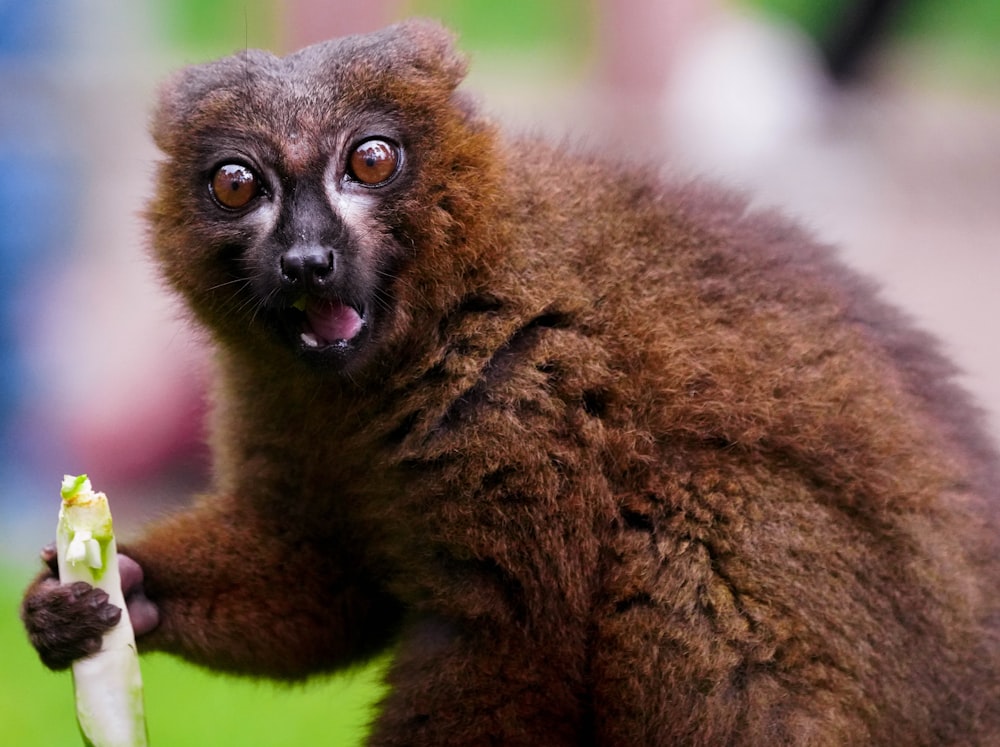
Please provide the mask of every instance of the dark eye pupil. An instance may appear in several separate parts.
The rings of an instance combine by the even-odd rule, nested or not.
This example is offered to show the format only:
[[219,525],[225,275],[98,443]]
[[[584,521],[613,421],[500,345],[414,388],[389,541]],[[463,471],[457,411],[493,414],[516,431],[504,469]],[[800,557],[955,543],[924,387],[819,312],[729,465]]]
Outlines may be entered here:
[[397,146],[381,139],[371,139],[360,144],[353,152],[350,158],[348,166],[349,175],[358,182],[368,186],[379,186],[392,178],[396,172],[399,161],[399,152]]
[[259,189],[258,181],[254,172],[247,167],[240,164],[225,164],[216,170],[211,183],[211,191],[217,201],[224,207],[234,209],[245,207],[257,196]]

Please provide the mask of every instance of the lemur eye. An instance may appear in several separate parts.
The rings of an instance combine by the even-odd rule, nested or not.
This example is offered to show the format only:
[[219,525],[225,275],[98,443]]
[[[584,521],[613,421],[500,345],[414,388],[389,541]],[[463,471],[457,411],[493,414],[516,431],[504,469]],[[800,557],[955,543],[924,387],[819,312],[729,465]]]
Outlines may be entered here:
[[222,165],[215,171],[210,184],[212,194],[215,199],[222,207],[234,210],[246,207],[261,191],[260,181],[254,172],[249,168],[241,164],[230,163]]
[[389,181],[395,174],[399,165],[400,155],[398,146],[385,140],[374,138],[365,141],[358,145],[351,154],[347,165],[348,175],[356,181],[366,186],[379,186]]

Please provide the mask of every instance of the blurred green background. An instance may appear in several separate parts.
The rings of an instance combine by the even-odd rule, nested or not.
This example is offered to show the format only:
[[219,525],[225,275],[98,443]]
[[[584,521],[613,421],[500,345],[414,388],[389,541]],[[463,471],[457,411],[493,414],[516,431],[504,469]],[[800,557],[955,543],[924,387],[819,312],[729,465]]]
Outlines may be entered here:
[[[292,688],[216,676],[158,655],[143,661],[151,742],[158,747],[245,745],[256,747],[312,744],[359,745],[379,691],[379,676],[385,663],[357,672]],[[46,521],[54,525],[60,472],[37,475],[40,483],[51,484],[51,516],[27,522],[14,543],[17,555],[0,555],[0,645],[4,660],[0,672],[0,742],[21,747],[55,747],[78,744],[69,675],[45,672],[27,645],[16,614],[21,591],[36,568],[23,548],[38,546],[49,538]],[[141,17],[127,52],[137,69],[125,72],[149,81],[176,64],[212,58],[248,45],[284,49],[288,38],[285,4],[274,0],[168,1],[132,5],[131,18]],[[391,6],[392,17],[415,14],[439,17],[459,30],[464,48],[487,55],[545,54],[553,63],[582,69],[592,62],[596,19],[593,2],[569,0],[416,0]],[[907,5],[893,30],[892,43],[920,47],[919,63],[932,75],[949,75],[956,85],[994,85],[1000,70],[996,51],[1000,42],[1000,4],[994,0],[918,0]],[[818,38],[828,28],[837,4],[828,0],[744,0],[740,4],[782,16]],[[91,64],[99,67],[101,38],[87,40]],[[118,14],[107,7],[101,21],[87,28],[100,33],[101,25],[120,21]],[[14,508],[1,503],[3,529],[13,526]],[[12,118],[11,98],[0,98],[0,114]],[[65,122],[55,137],[72,138],[72,122]],[[0,4],[0,24],[13,10]],[[44,58],[38,63],[43,69],[54,64]],[[43,33],[29,25],[23,34]],[[73,73],[83,78],[93,71],[86,69]],[[333,14],[342,4],[327,3]],[[51,8],[64,11],[67,5],[54,3]],[[361,4],[345,3],[355,13]],[[19,76],[23,69],[10,62]],[[66,60],[54,53],[57,64]],[[148,168],[136,163],[127,168]]]
[[[209,674],[163,655],[151,655],[141,660],[150,744],[160,747],[315,745],[360,745],[379,693],[379,677],[384,664],[306,684],[281,686]],[[0,569],[0,645],[3,651],[3,664],[0,668],[0,743],[14,747],[66,747],[83,744],[75,721],[71,675],[44,670],[27,644],[16,611],[26,575],[11,566]]]

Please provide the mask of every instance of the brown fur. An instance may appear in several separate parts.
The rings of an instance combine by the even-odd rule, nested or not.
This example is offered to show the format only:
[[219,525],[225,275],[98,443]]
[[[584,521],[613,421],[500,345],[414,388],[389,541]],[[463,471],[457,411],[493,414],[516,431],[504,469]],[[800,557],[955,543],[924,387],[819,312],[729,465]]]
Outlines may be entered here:
[[[743,199],[702,185],[662,183],[642,168],[532,141],[506,141],[455,89],[465,69],[445,33],[429,23],[410,23],[373,35],[319,45],[282,61],[256,52],[183,72],[166,86],[152,131],[165,156],[150,214],[156,260],[217,343],[219,372],[213,425],[216,471],[213,494],[126,546],[145,571],[145,592],[160,609],[160,625],[140,641],[219,670],[291,679],[348,666],[396,643],[390,688],[370,738],[374,745],[985,745],[1000,742],[996,462],[971,407],[931,342],[875,297],[874,290],[781,216],[750,212]],[[249,133],[268,143],[284,185],[304,181],[310,163],[326,163],[339,132],[362,123],[396,126],[408,160],[357,249],[359,265],[379,278],[369,340],[340,366],[308,365],[259,319],[269,312],[222,259],[254,240],[245,224],[204,220],[206,154]]]

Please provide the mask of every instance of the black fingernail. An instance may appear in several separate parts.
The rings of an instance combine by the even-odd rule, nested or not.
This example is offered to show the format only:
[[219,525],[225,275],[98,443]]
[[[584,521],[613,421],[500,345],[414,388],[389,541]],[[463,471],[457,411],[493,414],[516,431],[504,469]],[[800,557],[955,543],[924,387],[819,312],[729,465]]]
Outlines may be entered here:
[[92,587],[84,581],[78,581],[71,584],[69,588],[72,595],[75,599],[78,599],[85,595]]
[[118,624],[121,618],[122,612],[121,608],[113,605],[107,605],[101,608],[100,613],[101,620],[110,626]]

